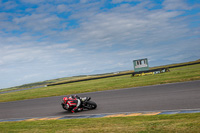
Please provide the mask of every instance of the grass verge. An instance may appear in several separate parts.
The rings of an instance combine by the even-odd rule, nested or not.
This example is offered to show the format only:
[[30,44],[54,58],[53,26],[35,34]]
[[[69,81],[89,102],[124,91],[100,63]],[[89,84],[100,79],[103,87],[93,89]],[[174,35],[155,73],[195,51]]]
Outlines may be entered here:
[[182,133],[196,133],[200,131],[200,113],[195,113],[191,114],[180,114],[166,115],[144,116],[123,117],[107,118],[91,118],[81,119],[59,120],[37,121],[8,122],[1,122],[0,124],[0,128],[2,133],[12,132],[29,133],[35,132],[40,133],[48,132],[49,133],[58,133],[63,132],[72,133],[76,132],[83,133],[94,133],[107,132],[120,133],[124,132],[129,133],[139,132],[141,133],[158,132],[167,133],[171,132]]
[[145,86],[159,84],[172,83],[177,82],[181,82],[195,80],[200,80],[200,64],[195,65],[187,66],[175,68],[170,69],[170,72],[163,73],[154,75],[143,76],[139,77],[131,77],[131,75],[128,75],[113,77],[102,79],[93,80],[74,83],[64,84],[55,86],[51,86],[47,87],[28,90],[21,91],[2,94],[0,94],[0,102],[4,102],[29,99],[37,98],[54,96],[67,95],[80,93],[91,92],[108,90],[117,89],[127,88],[132,87]]

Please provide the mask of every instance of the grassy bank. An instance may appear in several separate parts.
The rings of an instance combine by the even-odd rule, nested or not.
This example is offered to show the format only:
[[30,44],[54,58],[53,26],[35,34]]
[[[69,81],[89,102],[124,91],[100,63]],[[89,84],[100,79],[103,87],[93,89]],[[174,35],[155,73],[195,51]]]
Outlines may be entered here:
[[30,133],[34,132],[41,133],[47,132],[52,133],[56,132],[58,133],[63,132],[72,133],[76,132],[83,133],[94,133],[107,132],[120,133],[124,132],[129,133],[139,132],[143,133],[152,132],[159,132],[166,133],[170,132],[185,133],[198,133],[200,130],[200,113],[195,113],[193,114],[183,114],[167,115],[145,116],[126,117],[106,118],[90,118],[82,119],[60,120],[38,121],[33,121],[11,122],[1,122],[0,125],[1,132],[4,133],[11,132]]
[[144,86],[159,84],[178,82],[181,82],[195,80],[200,80],[200,64],[195,65],[187,66],[175,68],[170,69],[170,72],[163,73],[154,75],[143,76],[139,77],[131,77],[131,75],[127,75],[102,79],[93,80],[74,83],[64,84],[62,85],[52,86],[41,88],[34,89],[15,92],[10,93],[0,94],[0,102],[4,102],[11,101],[29,99],[44,97],[45,97],[74,94],[78,93],[91,92],[107,90],[118,89],[133,87]]

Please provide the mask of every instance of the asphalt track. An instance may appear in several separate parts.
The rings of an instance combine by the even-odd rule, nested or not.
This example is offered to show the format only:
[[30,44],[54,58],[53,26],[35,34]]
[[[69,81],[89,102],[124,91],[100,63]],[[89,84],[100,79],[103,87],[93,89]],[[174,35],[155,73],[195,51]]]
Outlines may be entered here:
[[96,102],[98,106],[96,110],[92,110],[80,112],[73,114],[62,109],[61,104],[60,106],[60,101],[63,96],[50,97],[46,98],[42,98],[27,100],[10,102],[0,103],[0,119],[28,118],[39,117],[73,116],[95,114],[113,113],[120,112],[130,112],[153,111],[169,110],[192,109],[200,109],[200,80],[196,80],[198,81],[193,81],[187,82],[166,84],[141,87],[130,88],[117,90],[103,91],[87,93],[77,94],[80,96],[89,96],[93,98],[91,100]]

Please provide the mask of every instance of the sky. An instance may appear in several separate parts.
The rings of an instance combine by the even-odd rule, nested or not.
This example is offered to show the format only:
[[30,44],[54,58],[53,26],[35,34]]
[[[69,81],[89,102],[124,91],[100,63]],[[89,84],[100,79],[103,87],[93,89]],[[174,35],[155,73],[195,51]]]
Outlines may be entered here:
[[0,89],[30,83],[58,78],[82,75],[98,74],[103,73],[129,70],[133,70],[133,60],[144,58],[148,58],[150,67],[196,60],[200,58],[200,0],[0,0]]

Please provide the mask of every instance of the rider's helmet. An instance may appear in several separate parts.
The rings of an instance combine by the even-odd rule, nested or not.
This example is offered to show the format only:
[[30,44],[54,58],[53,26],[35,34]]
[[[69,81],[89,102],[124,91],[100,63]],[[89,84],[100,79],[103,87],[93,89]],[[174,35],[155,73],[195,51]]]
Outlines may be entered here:
[[66,97],[63,98],[63,103],[65,104],[67,102],[68,98]]

